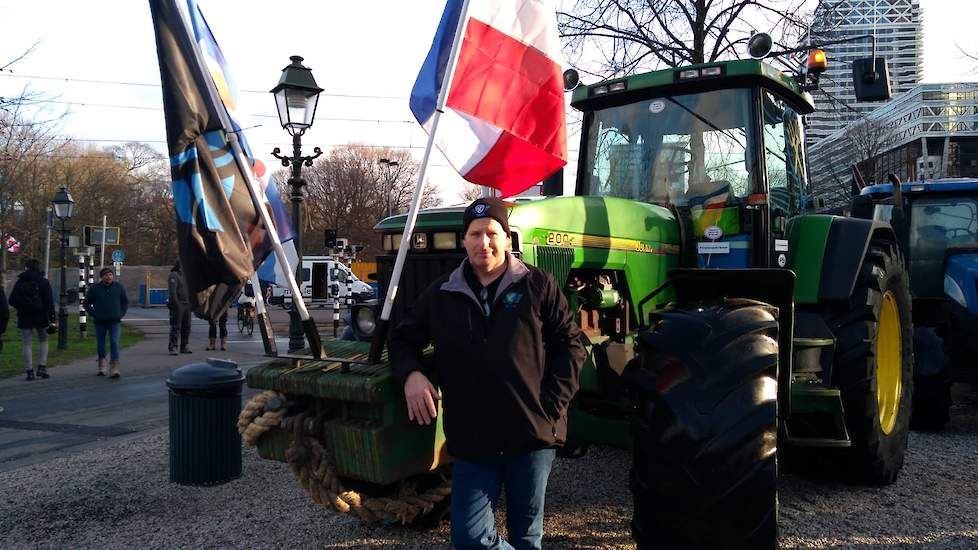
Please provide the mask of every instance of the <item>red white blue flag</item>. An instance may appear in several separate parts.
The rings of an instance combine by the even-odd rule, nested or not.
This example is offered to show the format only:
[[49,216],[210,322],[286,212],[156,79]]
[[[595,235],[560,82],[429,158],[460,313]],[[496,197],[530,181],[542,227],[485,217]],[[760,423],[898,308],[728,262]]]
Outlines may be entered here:
[[[446,107],[440,118],[435,138],[436,145],[463,177],[470,182],[499,189],[503,197],[514,195],[545,179],[566,164],[567,156],[564,98],[561,69],[555,10],[552,0],[472,0],[469,5],[464,32],[447,98]],[[461,18],[462,0],[448,0],[430,50],[412,90],[410,106],[416,118],[429,132],[451,54],[455,32]]]

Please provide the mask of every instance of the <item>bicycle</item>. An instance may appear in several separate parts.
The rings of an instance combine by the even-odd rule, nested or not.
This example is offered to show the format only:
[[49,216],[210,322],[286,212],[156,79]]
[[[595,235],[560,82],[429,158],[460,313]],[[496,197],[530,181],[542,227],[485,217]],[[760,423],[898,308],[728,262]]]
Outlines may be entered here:
[[255,317],[255,309],[252,305],[242,304],[238,306],[237,318],[237,322],[239,333],[243,333],[246,329],[249,336],[253,334]]

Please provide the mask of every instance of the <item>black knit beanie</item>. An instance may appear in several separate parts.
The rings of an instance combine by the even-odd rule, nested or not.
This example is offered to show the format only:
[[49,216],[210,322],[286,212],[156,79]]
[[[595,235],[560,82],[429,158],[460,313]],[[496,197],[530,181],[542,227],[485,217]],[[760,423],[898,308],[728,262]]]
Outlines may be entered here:
[[463,216],[463,236],[467,233],[468,227],[471,222],[476,219],[489,217],[496,220],[502,227],[506,236],[510,233],[508,222],[508,206],[502,200],[492,197],[484,197],[474,200],[465,210]]

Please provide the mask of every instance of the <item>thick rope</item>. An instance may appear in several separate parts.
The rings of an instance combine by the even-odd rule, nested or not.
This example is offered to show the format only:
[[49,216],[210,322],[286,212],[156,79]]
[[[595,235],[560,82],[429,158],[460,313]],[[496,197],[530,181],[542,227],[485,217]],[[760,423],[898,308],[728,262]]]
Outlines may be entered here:
[[[381,521],[398,523],[405,525],[431,512],[437,504],[451,494],[451,480],[445,477],[440,484],[419,494],[414,483],[409,480],[401,483],[396,497],[374,497],[344,488],[330,461],[326,450],[317,439],[306,435],[303,428],[307,415],[300,414],[296,417],[290,417],[287,422],[293,429],[293,443],[285,453],[290,468],[301,485],[318,504],[344,514],[350,513],[367,523]],[[322,418],[316,417],[316,424],[321,426]]]
[[281,423],[286,411],[285,406],[273,411],[267,411],[266,408],[270,399],[284,397],[277,392],[268,390],[254,396],[246,405],[240,413],[237,425],[238,429],[244,443],[249,446],[255,446],[262,435],[272,428]]

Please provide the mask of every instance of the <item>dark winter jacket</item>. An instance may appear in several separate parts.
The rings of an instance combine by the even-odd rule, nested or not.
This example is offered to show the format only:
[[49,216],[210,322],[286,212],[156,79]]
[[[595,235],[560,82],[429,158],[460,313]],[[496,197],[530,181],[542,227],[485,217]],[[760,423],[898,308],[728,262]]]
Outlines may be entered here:
[[92,316],[96,324],[113,324],[121,321],[127,312],[128,300],[124,287],[119,283],[114,281],[110,286],[100,282],[93,284],[86,294],[84,308]]
[[[37,329],[46,328],[55,318],[55,310],[51,287],[47,279],[38,271],[28,269],[20,274],[11,292],[9,305],[18,311],[17,327],[21,329]],[[32,294],[35,284],[40,296],[43,307],[38,310],[30,311],[27,301],[28,293]]]
[[168,305],[171,309],[186,310],[190,308],[189,299],[181,271],[171,271],[168,278]]
[[456,457],[475,460],[561,445],[566,439],[566,407],[578,389],[578,380],[585,353],[579,330],[562,293],[552,276],[542,270],[527,266],[507,253],[507,270],[501,277],[488,317],[484,315],[480,302],[465,279],[464,264],[448,275],[434,282],[419,298],[413,308],[392,334],[389,346],[395,376],[403,383],[412,371],[425,370],[421,351],[431,342],[434,349],[433,361],[434,381],[443,393],[444,426],[449,453]]
[[8,324],[10,314],[5,292],[2,286],[0,286],[0,335],[4,334]]

